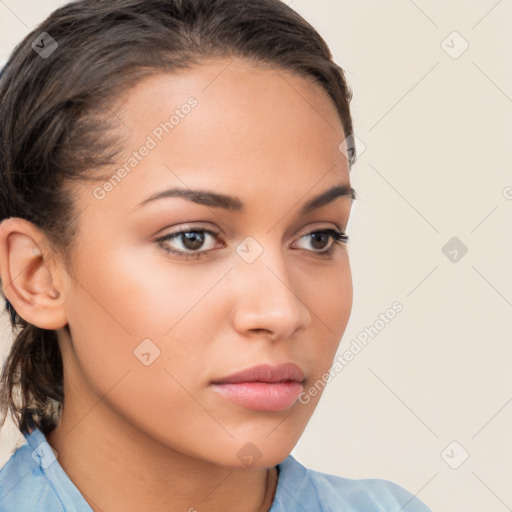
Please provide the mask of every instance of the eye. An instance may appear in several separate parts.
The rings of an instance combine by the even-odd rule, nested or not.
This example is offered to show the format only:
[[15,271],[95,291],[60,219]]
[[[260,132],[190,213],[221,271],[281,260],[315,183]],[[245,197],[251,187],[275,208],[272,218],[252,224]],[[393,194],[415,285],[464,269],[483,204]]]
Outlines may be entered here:
[[[349,242],[349,237],[342,231],[331,229],[327,229],[321,230],[314,231],[302,236],[299,240],[306,239],[314,248],[313,252],[323,256],[331,256],[334,252],[341,244]],[[333,240],[332,244],[328,246],[329,240]],[[328,249],[323,249],[327,243]]]
[[[218,239],[219,233],[203,228],[198,228],[188,227],[177,232],[166,235],[156,240],[165,251],[186,259],[198,259],[203,256],[208,256],[208,253],[216,247],[215,243],[205,243],[209,238]],[[323,230],[317,230],[301,236],[299,240],[308,239],[313,246],[313,250],[305,248],[309,251],[322,256],[330,257],[340,245],[349,241],[349,237],[344,232],[333,229],[327,229]],[[178,243],[173,247],[168,243],[172,241]],[[329,246],[329,239],[333,242]],[[327,245],[327,249],[323,248]]]
[[[210,230],[202,228],[187,228],[187,229],[172,233],[156,240],[166,252],[172,253],[184,258],[189,259],[193,257],[197,259],[203,255],[207,255],[207,252],[215,247],[215,244],[204,243],[209,237],[218,238],[219,234]],[[179,248],[172,248],[169,244],[163,242],[169,242],[172,241],[176,241]],[[198,252],[199,249],[203,249],[202,251]]]

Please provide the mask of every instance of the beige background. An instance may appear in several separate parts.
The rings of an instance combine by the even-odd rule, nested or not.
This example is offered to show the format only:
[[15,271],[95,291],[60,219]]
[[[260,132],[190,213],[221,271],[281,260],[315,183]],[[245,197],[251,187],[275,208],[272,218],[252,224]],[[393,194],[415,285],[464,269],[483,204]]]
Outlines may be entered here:
[[[359,196],[349,227],[355,293],[353,313],[339,351],[341,355],[359,333],[372,324],[397,300],[404,308],[329,384],[315,414],[293,454],[310,468],[354,478],[381,477],[397,482],[417,495],[436,512],[500,512],[512,509],[512,386],[510,377],[512,349],[512,167],[510,145],[512,138],[512,4],[510,0],[415,0],[350,0],[288,0],[326,39],[354,90],[353,113],[361,154],[351,176]],[[15,44],[62,1],[0,0],[0,61],[3,65]],[[0,431],[0,466],[6,462],[14,445],[24,440],[10,424]],[[441,249],[454,236],[469,249],[452,262]],[[6,319],[1,324],[4,354],[10,342]]]

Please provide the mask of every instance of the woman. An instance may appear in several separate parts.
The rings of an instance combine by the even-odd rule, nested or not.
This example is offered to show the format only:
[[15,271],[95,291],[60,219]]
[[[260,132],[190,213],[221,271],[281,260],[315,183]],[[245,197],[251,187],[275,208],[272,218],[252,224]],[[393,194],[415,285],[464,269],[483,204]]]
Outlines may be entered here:
[[428,511],[427,507],[400,486],[384,480],[352,480],[308,470],[290,455],[322,395],[312,391],[328,372],[349,318],[352,304],[352,286],[345,231],[355,194],[348,175],[354,159],[349,87],[323,40],[307,22],[279,0],[80,0],[58,9],[15,49],[0,81],[0,162],[2,185],[0,240],[0,276],[13,324],[21,327],[4,367],[2,395],[3,416],[10,411],[27,441],[0,471],[0,509],[7,511],[63,510],[70,511],[322,511],[345,510]]

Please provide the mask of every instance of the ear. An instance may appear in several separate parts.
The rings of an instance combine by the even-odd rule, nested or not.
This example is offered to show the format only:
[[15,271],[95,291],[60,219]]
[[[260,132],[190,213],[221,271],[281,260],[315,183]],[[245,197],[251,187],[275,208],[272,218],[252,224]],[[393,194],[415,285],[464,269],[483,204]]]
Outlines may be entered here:
[[46,239],[35,225],[24,219],[12,217],[0,222],[0,275],[2,286],[2,291],[20,317],[29,323],[43,329],[55,330],[65,326],[67,321],[64,309],[64,299],[62,275],[62,270],[55,262],[54,254],[47,249]]

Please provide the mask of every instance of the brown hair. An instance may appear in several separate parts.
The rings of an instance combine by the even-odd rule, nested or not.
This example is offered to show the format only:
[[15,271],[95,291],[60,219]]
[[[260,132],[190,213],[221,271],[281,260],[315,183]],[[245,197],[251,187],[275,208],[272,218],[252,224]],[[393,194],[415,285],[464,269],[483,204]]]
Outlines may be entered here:
[[[312,78],[329,94],[338,112],[346,138],[352,136],[352,123],[349,105],[352,93],[346,82],[343,70],[336,64],[326,43],[310,24],[280,0],[78,0],[57,9],[37,27],[15,48],[0,77],[0,222],[10,216],[29,220],[44,233],[52,248],[59,252],[69,266],[69,253],[75,239],[79,217],[69,185],[78,180],[105,180],[98,172],[103,166],[115,164],[115,158],[123,149],[110,108],[119,96],[145,77],[161,72],[172,72],[199,64],[208,57],[240,57]],[[10,411],[19,429],[24,432],[34,425],[46,435],[57,426],[64,401],[62,361],[56,331],[39,328],[23,320],[6,300],[15,339],[2,371],[0,382],[0,426]],[[348,161],[351,167],[355,157],[353,150]]]

